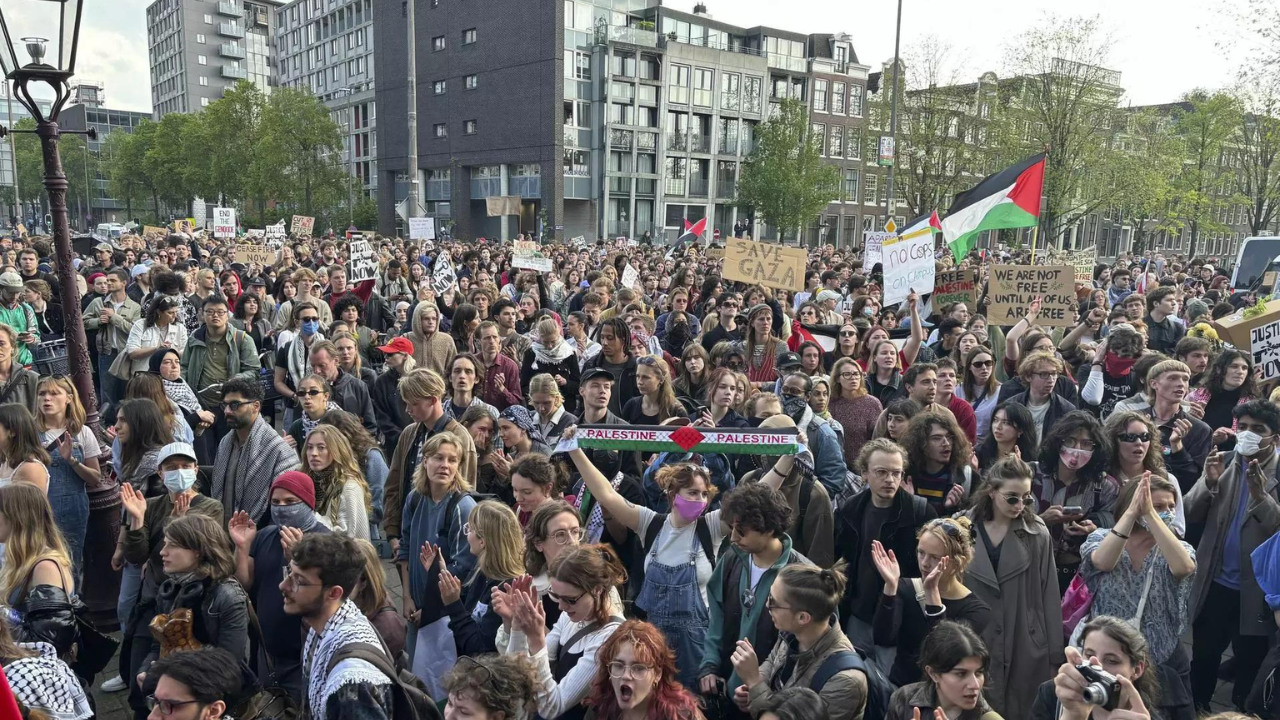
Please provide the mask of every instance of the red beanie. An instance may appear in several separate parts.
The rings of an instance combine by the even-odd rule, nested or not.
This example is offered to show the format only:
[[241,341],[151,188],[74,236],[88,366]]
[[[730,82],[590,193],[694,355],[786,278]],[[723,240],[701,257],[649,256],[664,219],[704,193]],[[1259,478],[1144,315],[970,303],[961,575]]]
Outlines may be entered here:
[[314,511],[316,503],[314,484],[313,480],[303,472],[294,470],[282,473],[271,483],[271,490],[282,488],[294,494],[304,502]]

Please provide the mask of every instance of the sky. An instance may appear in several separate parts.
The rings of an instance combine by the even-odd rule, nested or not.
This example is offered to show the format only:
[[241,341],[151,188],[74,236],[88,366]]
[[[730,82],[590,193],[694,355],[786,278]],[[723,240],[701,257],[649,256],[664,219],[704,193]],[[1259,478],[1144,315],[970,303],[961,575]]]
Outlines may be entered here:
[[[1010,40],[1054,14],[1077,16],[1099,15],[1113,38],[1110,67],[1121,72],[1127,100],[1137,105],[1170,102],[1196,87],[1215,89],[1232,84],[1248,53],[1236,17],[1248,0],[1208,3],[1185,0],[1006,0],[903,0],[903,55],[912,43],[931,35],[950,45],[961,77],[971,81],[988,69],[1003,75],[1003,54]],[[889,0],[854,2],[847,0],[704,0],[713,18],[745,26],[764,25],[800,32],[848,32],[859,60],[876,70],[893,55],[896,4]],[[112,0],[108,2],[87,2],[78,72],[79,78],[105,83],[108,108],[145,111],[151,110],[145,12],[149,0]],[[696,0],[663,0],[667,6],[690,12]]]

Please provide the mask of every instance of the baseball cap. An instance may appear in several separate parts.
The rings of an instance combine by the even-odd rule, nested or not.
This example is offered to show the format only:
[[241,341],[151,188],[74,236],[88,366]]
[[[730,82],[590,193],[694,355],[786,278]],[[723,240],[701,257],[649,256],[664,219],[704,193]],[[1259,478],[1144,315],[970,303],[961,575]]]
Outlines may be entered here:
[[777,368],[796,367],[801,366],[801,359],[798,354],[791,352],[783,353],[778,356],[775,364]]
[[837,292],[830,290],[822,290],[817,297],[817,301],[820,302],[831,300],[839,301],[841,299],[841,295]]
[[103,242],[96,245],[94,249],[97,251],[102,251],[111,252],[115,249],[110,243]]
[[247,286],[254,287],[252,286],[266,287],[267,285],[266,281],[261,277],[254,277],[247,282]]
[[414,347],[411,341],[404,337],[396,337],[390,341],[387,345],[376,348],[385,354],[401,353],[411,355],[414,353]]
[[611,372],[603,368],[595,367],[583,372],[580,378],[580,383],[583,384],[593,379],[600,378],[608,378],[612,383],[615,379]]
[[189,458],[193,460],[198,460],[194,449],[191,444],[182,442],[174,442],[161,447],[159,454],[158,463],[163,464],[169,457],[180,456]]

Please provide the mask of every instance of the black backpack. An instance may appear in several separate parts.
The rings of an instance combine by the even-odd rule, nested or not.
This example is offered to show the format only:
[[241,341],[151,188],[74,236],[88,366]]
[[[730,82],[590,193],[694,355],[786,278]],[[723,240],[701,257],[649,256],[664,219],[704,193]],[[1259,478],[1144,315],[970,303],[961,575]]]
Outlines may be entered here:
[[[695,533],[709,563],[714,567],[716,563],[716,550],[713,545],[709,527],[704,516],[698,516],[695,527]],[[651,550],[665,524],[668,513],[660,513],[655,516],[646,529],[642,542],[642,554],[648,554]]]
[[393,707],[390,720],[443,720],[443,716],[435,701],[430,696],[423,682],[408,670],[397,668],[382,646],[368,643],[350,643],[342,647],[331,657],[326,670],[326,676],[343,660],[354,658],[368,662],[391,681]]
[[867,694],[863,720],[885,720],[894,687],[873,663],[867,661],[857,649],[833,653],[824,659],[810,681],[809,688],[818,693],[833,676],[845,670],[857,670],[863,672],[867,680]]

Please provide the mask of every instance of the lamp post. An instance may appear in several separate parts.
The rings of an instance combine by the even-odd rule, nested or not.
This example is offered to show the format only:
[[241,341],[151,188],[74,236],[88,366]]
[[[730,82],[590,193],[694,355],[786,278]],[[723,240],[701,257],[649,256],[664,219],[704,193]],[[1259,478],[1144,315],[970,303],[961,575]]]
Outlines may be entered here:
[[347,125],[346,132],[349,143],[344,143],[348,154],[348,179],[347,184],[348,194],[349,226],[354,226],[354,204],[353,181],[355,173],[355,148],[354,119],[354,102],[352,98],[360,89],[359,85],[353,84],[338,89],[334,95],[346,97],[347,113]]
[[[40,139],[45,172],[44,179],[52,220],[57,269],[64,315],[64,323],[70,373],[87,413],[87,424],[96,432],[98,425],[98,408],[94,392],[72,256],[66,197],[68,185],[58,147],[61,131],[57,123],[59,113],[70,97],[69,81],[74,72],[84,0],[6,0],[0,11],[0,32],[3,36],[4,46],[0,55],[0,69],[12,83],[14,95],[37,122],[35,133]],[[41,83],[52,89],[54,97],[46,116],[31,92],[33,84]],[[22,62],[14,45],[14,37],[19,38],[29,62]],[[53,29],[58,31],[52,42],[36,33]],[[11,32],[11,25],[16,22],[26,26],[16,28],[30,33]]]

